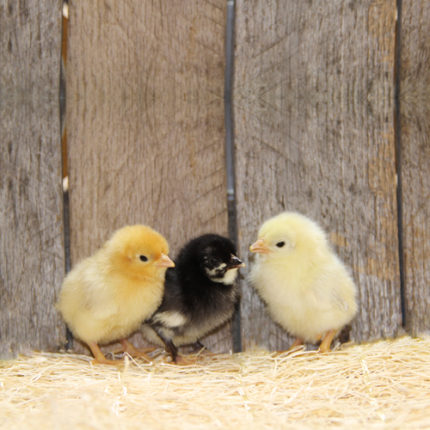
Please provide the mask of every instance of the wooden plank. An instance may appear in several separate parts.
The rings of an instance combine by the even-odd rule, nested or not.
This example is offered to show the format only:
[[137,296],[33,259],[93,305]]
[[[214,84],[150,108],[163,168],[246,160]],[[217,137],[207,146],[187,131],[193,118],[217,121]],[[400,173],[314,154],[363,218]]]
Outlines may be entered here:
[[[68,128],[71,244],[72,264],[94,252],[114,230],[126,224],[145,223],[159,230],[169,241],[173,257],[184,243],[205,231],[227,235],[226,181],[224,155],[224,124],[223,113],[225,1],[174,1],[166,3],[139,0],[94,2],[80,0],[71,3],[69,14],[68,101]],[[215,351],[231,350],[231,331],[227,328],[203,342]]]
[[[351,270],[358,286],[359,312],[351,333],[352,339],[359,341],[395,335],[401,322],[396,205],[396,182],[393,114],[396,5],[394,0],[351,2],[340,0],[329,2],[291,2],[262,0],[253,2],[238,0],[236,8],[235,117],[238,226],[241,256],[249,255],[248,247],[255,240],[259,226],[266,219],[285,210],[299,211],[318,221],[328,233],[338,254]],[[292,342],[285,332],[276,326],[264,312],[262,303],[252,288],[245,286],[242,306],[242,332],[245,348],[257,344],[273,349],[284,349]]]
[[0,185],[0,336],[0,357],[9,357],[28,349],[54,350],[63,344],[65,332],[64,324],[53,306],[64,275],[63,220],[61,178],[61,136],[58,105],[59,91],[61,41],[61,2],[57,0],[29,0],[22,2],[0,0]]
[[404,263],[406,319],[407,328],[415,335],[430,332],[430,179],[429,175],[430,165],[430,127],[429,123],[430,111],[429,103],[430,92],[430,5],[428,1],[421,0],[410,2],[403,2],[400,38],[401,42],[400,101],[400,133],[402,178]]

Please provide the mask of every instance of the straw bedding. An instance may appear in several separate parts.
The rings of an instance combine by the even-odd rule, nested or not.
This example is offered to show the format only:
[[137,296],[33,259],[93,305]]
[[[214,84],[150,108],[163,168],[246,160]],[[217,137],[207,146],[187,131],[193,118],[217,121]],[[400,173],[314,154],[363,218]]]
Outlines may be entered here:
[[162,362],[162,356],[157,356],[151,364],[126,358],[125,364],[117,367],[90,366],[89,357],[66,354],[37,353],[0,364],[0,426],[9,429],[41,428],[48,429],[219,429],[312,429],[332,427],[353,429],[362,428],[406,429],[430,428],[430,337],[415,339],[405,337],[394,341],[384,341],[363,345],[344,345],[336,351],[323,355],[298,349],[289,354],[277,355],[261,350],[238,354],[202,358],[193,366],[176,366]]

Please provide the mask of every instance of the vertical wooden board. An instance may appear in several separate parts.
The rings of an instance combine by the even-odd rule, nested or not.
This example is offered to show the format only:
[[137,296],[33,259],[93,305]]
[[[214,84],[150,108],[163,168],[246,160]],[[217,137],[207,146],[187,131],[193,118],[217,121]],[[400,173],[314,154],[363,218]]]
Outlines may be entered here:
[[403,229],[406,319],[407,327],[414,335],[430,332],[430,172],[430,108],[429,104],[430,94],[430,4],[425,0],[411,2],[403,2],[400,40],[401,44],[400,96],[400,130],[403,208]]
[[[124,2],[105,1],[91,2],[77,0],[70,3],[69,28],[68,86],[67,86],[71,243],[72,264],[94,252],[116,229],[128,224],[145,223],[160,231],[169,241],[173,256],[189,239],[205,232],[227,233],[226,182],[225,176],[223,99],[224,81],[224,40],[226,5],[224,1],[175,1],[164,3],[135,0]],[[223,351],[231,348],[230,328],[226,328],[204,342],[214,350]]]
[[[238,226],[241,257],[249,256],[248,246],[256,239],[259,226],[265,220],[283,211],[299,211],[317,221],[327,232],[338,254],[351,270],[358,287],[359,311],[350,336],[357,341],[395,335],[401,322],[396,203],[396,182],[393,113],[396,4],[394,0],[353,2],[338,0],[331,2],[291,2],[262,0],[254,2],[238,0],[236,8],[235,121]],[[273,349],[284,349],[292,340],[271,321],[255,291],[248,285],[244,290],[242,305],[242,332],[245,348],[257,344]]]
[[64,274],[63,218],[61,180],[61,136],[58,105],[61,49],[61,0],[29,0],[20,2],[0,0],[0,213],[0,357],[7,357],[29,349],[54,350],[63,343],[65,328],[54,306]]

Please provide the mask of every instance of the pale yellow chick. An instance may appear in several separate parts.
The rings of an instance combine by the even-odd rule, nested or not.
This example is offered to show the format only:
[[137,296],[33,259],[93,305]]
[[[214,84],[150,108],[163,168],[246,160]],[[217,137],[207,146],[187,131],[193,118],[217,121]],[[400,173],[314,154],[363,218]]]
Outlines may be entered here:
[[324,352],[329,350],[333,337],[348,323],[353,319],[357,312],[356,295],[356,288],[352,279],[344,265],[334,253],[327,240],[325,233],[317,224],[301,214],[290,212],[285,212],[265,222],[259,230],[258,239],[249,249],[257,253],[255,262],[251,268],[250,277],[251,282],[267,305],[274,320],[296,338],[292,348],[305,342],[315,342],[321,339],[320,351]]
[[119,361],[107,360],[97,345],[120,340],[124,351],[133,355],[146,356],[125,339],[139,328],[141,323],[155,312],[161,302],[164,290],[164,281],[166,269],[175,265],[168,257],[169,247],[164,237],[149,227],[142,225],[133,225],[117,230],[98,252],[77,264],[75,268],[67,275],[63,283],[57,307],[75,337],[87,343],[96,358],[92,363],[115,364]]

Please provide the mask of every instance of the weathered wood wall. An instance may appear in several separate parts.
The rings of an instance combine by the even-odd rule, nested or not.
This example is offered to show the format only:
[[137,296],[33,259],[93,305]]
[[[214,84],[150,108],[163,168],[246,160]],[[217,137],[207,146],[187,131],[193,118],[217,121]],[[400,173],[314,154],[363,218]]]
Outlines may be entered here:
[[[227,235],[226,180],[224,154],[224,43],[226,2],[222,0],[186,2],[179,0],[164,3],[136,0],[125,2],[91,2],[76,0],[70,4],[67,97],[67,116],[69,163],[71,248],[72,265],[93,252],[117,229],[126,224],[142,223],[150,225],[165,235],[171,246],[173,257],[181,245],[201,233],[211,231]],[[231,347],[231,333],[228,327],[204,342],[215,351],[228,351]]]
[[64,275],[64,256],[61,178],[61,138],[59,108],[59,90],[61,43],[61,0],[45,0],[41,6],[39,0],[30,0],[23,2],[0,0],[0,218],[0,357],[8,357],[26,349],[54,349],[63,343],[65,331],[63,322],[53,307]]
[[[429,185],[430,7],[425,0],[404,3],[400,30],[400,97],[395,101],[396,37],[396,0],[287,2],[280,0],[237,0],[234,101],[237,213],[240,254],[248,263],[249,249],[263,220],[285,210],[298,210],[317,220],[328,232],[339,255],[352,270],[359,289],[360,311],[350,336],[358,341],[396,335],[400,323],[400,277],[396,199],[396,158],[401,167],[406,321],[408,330],[414,334],[430,332]],[[169,239],[173,255],[189,238],[208,231],[228,234],[224,150],[224,53],[226,2],[222,0],[175,1],[154,4],[148,0],[89,2],[75,0],[70,3],[67,104],[70,193],[71,250],[72,264],[94,252],[118,227],[138,222],[153,225]],[[29,348],[54,349],[64,342],[64,325],[53,307],[64,275],[64,260],[59,99],[61,36],[61,0],[16,2],[0,0],[0,356],[7,356]],[[277,350],[287,347],[292,339],[272,322],[255,292],[245,281],[242,308],[242,333],[244,349],[256,344]],[[230,326],[203,341],[214,351],[226,351],[232,348]],[[399,133],[395,135],[395,102],[400,103]],[[402,150],[396,154],[396,139]]]
[[403,1],[401,29],[400,109],[400,132],[403,209],[403,228],[406,316],[407,327],[414,335],[425,332],[430,333],[430,169],[430,36],[430,3],[425,0]]
[[[265,219],[286,210],[299,211],[318,221],[328,232],[338,253],[352,270],[359,292],[360,309],[350,337],[358,341],[396,335],[401,322],[396,203],[395,145],[393,119],[396,5],[394,0],[351,2],[340,0],[325,2],[246,1],[238,0],[236,5],[235,118],[237,196],[239,240],[242,258],[249,256],[248,246],[256,239],[258,228]],[[289,345],[290,339],[265,313],[263,304],[251,287],[245,286],[242,304],[242,332],[245,348],[256,342],[271,349],[283,349]]]

